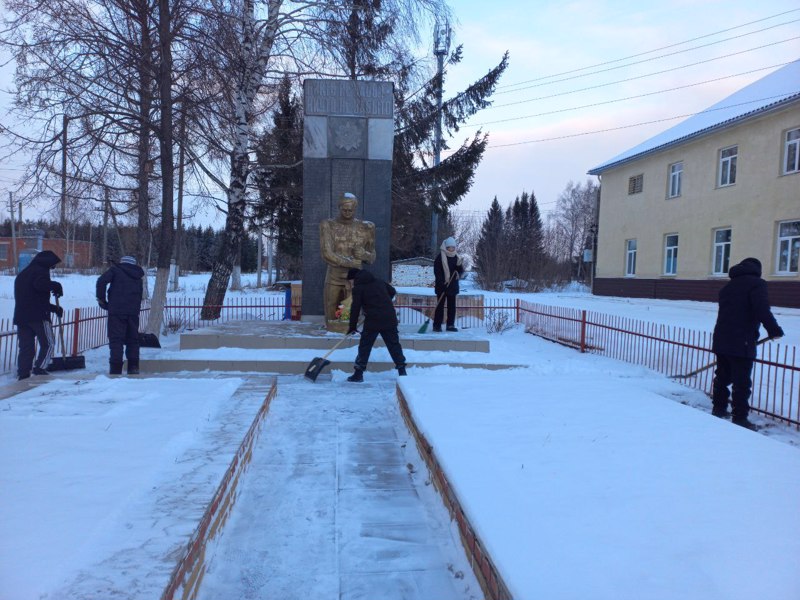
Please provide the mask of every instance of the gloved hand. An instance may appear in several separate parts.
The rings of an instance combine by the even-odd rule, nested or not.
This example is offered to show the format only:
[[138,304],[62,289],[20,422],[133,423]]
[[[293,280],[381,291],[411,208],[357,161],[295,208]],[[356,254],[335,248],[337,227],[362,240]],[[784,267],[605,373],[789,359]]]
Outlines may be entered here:
[[778,327],[777,330],[774,330],[768,333],[770,339],[777,339],[783,337],[785,334],[781,327]]
[[108,304],[106,301],[98,299],[98,304],[100,308],[107,311],[108,309]]
[[356,328],[350,328],[349,330],[348,328],[347,334],[348,336],[351,335],[358,333],[360,333],[358,329]]
[[50,289],[52,293],[55,297],[59,298],[63,296],[63,290],[62,286],[59,282],[55,281],[50,281]]
[[50,311],[55,314],[56,314],[60,320],[63,316],[64,309],[61,307],[57,305],[50,305]]

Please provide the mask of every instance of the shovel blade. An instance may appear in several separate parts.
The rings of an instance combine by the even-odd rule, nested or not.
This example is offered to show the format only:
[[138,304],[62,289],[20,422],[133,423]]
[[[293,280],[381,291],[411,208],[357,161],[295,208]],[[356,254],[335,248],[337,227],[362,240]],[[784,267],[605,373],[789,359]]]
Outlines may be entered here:
[[305,372],[304,377],[314,382],[315,382],[318,376],[325,367],[330,364],[330,361],[320,357],[315,357],[309,364]]
[[160,342],[158,338],[155,334],[151,333],[139,333],[139,337],[140,347],[151,348],[161,348]]
[[82,369],[86,367],[84,356],[71,356],[67,357],[56,357],[52,358],[51,362],[47,368],[48,371],[64,371]]

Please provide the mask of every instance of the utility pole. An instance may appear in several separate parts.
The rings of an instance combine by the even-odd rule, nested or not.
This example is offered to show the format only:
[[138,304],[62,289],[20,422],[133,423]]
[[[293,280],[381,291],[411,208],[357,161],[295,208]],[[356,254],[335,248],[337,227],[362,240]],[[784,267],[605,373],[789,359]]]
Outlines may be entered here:
[[263,248],[262,243],[263,231],[261,226],[259,223],[257,230],[257,276],[256,287],[260,289],[262,282],[262,256]]
[[[436,92],[437,110],[435,137],[434,168],[439,167],[442,142],[442,106],[443,84],[443,72],[444,58],[449,53],[450,37],[450,30],[448,21],[441,23],[437,21],[435,26],[434,39],[434,53],[437,58],[437,76],[439,80],[439,85]],[[437,204],[440,198],[438,175],[435,184],[435,192],[436,202],[432,204],[431,223],[431,249],[432,255],[436,255],[438,248],[438,219]]]
[[17,249],[16,236],[15,215],[13,199],[13,195],[11,191],[9,191],[9,205],[12,239],[12,246],[13,268],[15,273],[17,273],[18,263]]
[[105,270],[107,263],[108,228],[109,208],[109,195],[108,188],[104,188],[103,227],[102,245],[101,256],[101,268]]
[[184,178],[185,144],[185,109],[182,103],[181,110],[179,141],[179,162],[178,185],[177,214],[177,224],[174,243],[174,269],[171,273],[170,287],[171,291],[177,291],[179,287],[180,266],[181,252],[182,208],[183,200]]
[[67,168],[67,128],[69,117],[65,114],[63,115],[62,136],[62,147],[61,190],[60,223],[60,228],[64,229],[66,221],[66,202],[67,176],[66,172]]

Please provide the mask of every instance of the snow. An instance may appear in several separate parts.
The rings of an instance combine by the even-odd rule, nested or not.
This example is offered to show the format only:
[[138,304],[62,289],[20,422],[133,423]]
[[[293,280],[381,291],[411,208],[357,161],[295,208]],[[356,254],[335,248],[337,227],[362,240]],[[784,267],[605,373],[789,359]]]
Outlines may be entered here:
[[610,167],[638,155],[696,134],[724,123],[766,109],[772,105],[792,97],[798,98],[798,81],[800,81],[800,59],[786,65],[736,92],[718,103],[613,158],[590,170],[588,174],[597,174]]
[[[414,368],[400,382],[416,420],[447,473],[469,517],[515,597],[722,600],[761,598],[796,600],[800,595],[800,512],[796,511],[800,488],[800,432],[754,415],[764,429],[756,434],[710,416],[709,398],[647,369],[566,348],[514,329],[500,336],[473,327],[456,335],[491,340],[491,354],[406,352],[410,360],[502,362],[527,365],[514,370],[490,371],[452,367]],[[2,600],[105,597],[148,598],[160,596],[179,548],[193,528],[264,397],[266,383],[244,374],[197,373],[135,379],[106,377],[107,347],[88,352],[86,372],[58,375],[45,384],[13,396],[11,374],[0,376],[0,453],[5,457],[0,479],[0,592]],[[537,294],[485,294],[593,310],[710,331],[717,311],[713,303],[594,297],[575,289]],[[323,533],[300,510],[295,512],[308,536],[292,535],[299,525],[288,516],[249,531],[250,540],[287,539],[286,560],[267,564],[289,589],[303,589],[309,572],[316,568],[315,553],[303,546]],[[281,377],[278,397],[307,403],[311,420],[315,405],[346,407],[368,389],[390,396],[396,373],[367,371],[365,388],[350,388],[344,372],[334,371],[331,380],[314,384]],[[279,449],[305,445],[293,422],[294,408],[268,415],[268,446]],[[269,494],[277,504],[316,493],[314,478],[303,476],[302,467]],[[67,307],[93,305],[95,277],[62,276]],[[787,335],[783,342],[800,346],[800,310],[777,308],[773,311]],[[219,349],[212,354],[245,358],[308,357],[320,352]],[[0,317],[10,318],[11,277],[0,277]],[[208,275],[187,277],[179,296],[200,296]],[[372,577],[372,597],[387,597],[391,578]],[[177,335],[163,337],[164,348],[144,357],[177,354]],[[262,474],[257,457],[243,481],[254,486]],[[340,361],[353,359],[355,348],[337,350]],[[418,457],[409,457],[424,483],[425,471]],[[389,359],[384,348],[375,348],[371,360]],[[378,408],[370,418],[396,418]],[[415,293],[431,293],[431,289],[400,288]]]

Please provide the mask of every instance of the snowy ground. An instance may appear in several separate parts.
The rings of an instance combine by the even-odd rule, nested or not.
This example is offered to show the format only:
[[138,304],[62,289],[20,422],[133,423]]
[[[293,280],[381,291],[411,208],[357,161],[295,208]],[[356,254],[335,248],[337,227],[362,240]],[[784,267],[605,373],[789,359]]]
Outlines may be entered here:
[[[516,597],[647,599],[800,599],[800,575],[795,564],[800,552],[800,480],[800,433],[777,424],[755,434],[710,416],[708,398],[646,369],[571,350],[514,330],[499,336],[473,329],[460,335],[489,337],[494,360],[530,364],[528,368],[492,373],[446,367],[412,369],[402,383],[415,416],[451,479],[472,520]],[[237,392],[241,378],[210,373],[180,378],[106,378],[107,348],[87,352],[87,370],[79,375],[62,375],[22,395],[7,397],[14,378],[0,376],[0,453],[6,458],[0,473],[0,599],[111,597],[111,589],[119,598],[153,598],[160,593],[159,583],[174,564],[159,558],[174,549],[174,541],[191,529],[201,502],[176,512],[184,503],[169,500],[212,487],[237,434],[240,440],[259,394]],[[713,304],[601,298],[570,292],[522,296],[543,304],[561,304],[710,330],[717,309]],[[282,563],[264,564],[264,573],[302,582],[315,563],[294,545],[295,568]],[[67,306],[91,306],[94,300],[93,278],[64,277]],[[800,310],[775,309],[789,343],[800,344]],[[315,385],[343,401],[350,398],[344,372]],[[279,519],[261,533],[265,545],[277,536],[290,536],[297,523]],[[0,316],[10,316],[9,276],[0,278]],[[367,382],[391,386],[396,374],[367,372]],[[187,280],[188,292],[200,297],[206,277]],[[271,432],[273,443],[294,433],[278,426]],[[166,337],[166,349],[177,347],[177,336]],[[390,597],[379,586],[372,597]],[[356,350],[339,351],[353,358]]]

